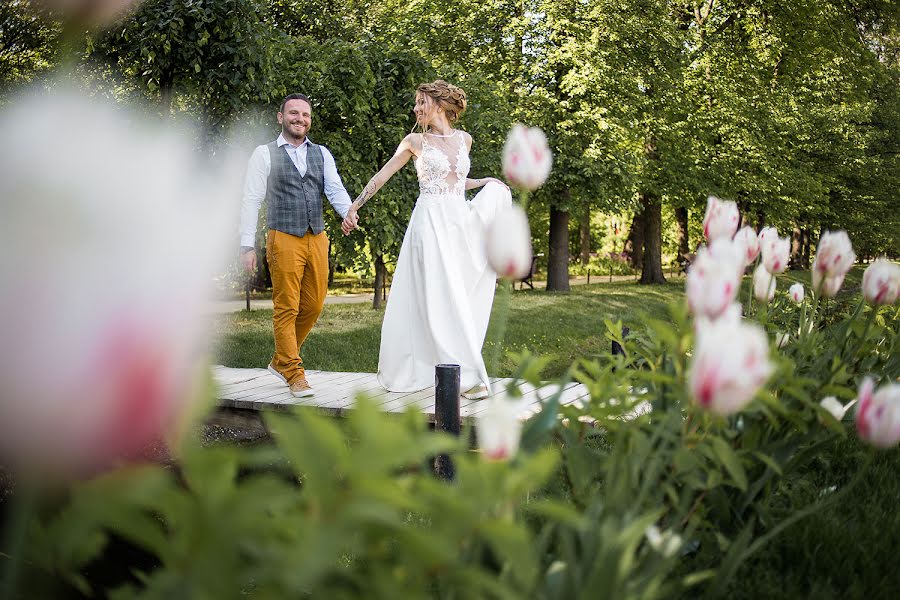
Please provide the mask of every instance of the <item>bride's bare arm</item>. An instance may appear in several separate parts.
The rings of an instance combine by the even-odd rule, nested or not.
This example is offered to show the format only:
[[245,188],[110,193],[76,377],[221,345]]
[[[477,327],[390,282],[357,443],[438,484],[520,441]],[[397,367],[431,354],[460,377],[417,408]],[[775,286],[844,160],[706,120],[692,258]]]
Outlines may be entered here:
[[403,139],[397,149],[393,157],[383,166],[381,170],[372,177],[366,185],[360,194],[351,205],[351,211],[356,212],[401,168],[414,156],[414,149],[416,146],[415,134],[410,134]]

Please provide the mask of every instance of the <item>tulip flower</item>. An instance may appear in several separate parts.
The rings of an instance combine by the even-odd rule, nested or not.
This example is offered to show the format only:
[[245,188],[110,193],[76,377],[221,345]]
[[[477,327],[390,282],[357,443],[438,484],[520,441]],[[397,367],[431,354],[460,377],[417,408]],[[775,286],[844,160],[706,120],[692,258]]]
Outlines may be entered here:
[[518,451],[521,435],[522,423],[519,418],[519,409],[516,404],[500,396],[491,396],[486,402],[487,406],[477,419],[476,434],[479,447],[485,457],[491,460],[510,460]]
[[709,242],[721,238],[732,238],[737,230],[740,218],[740,214],[735,202],[722,200],[714,196],[709,196],[706,211],[703,222],[703,232]]
[[755,231],[750,226],[745,226],[735,234],[734,241],[743,251],[744,261],[745,266],[752,264],[758,256],[761,248],[759,239]]
[[761,245],[766,242],[778,237],[777,227],[768,226],[763,228],[758,235],[758,239]]
[[900,384],[892,383],[884,385],[876,391],[873,380],[867,377],[860,386],[857,399],[856,426],[859,437],[873,446],[884,449],[896,446],[900,440]]
[[486,255],[491,268],[501,277],[517,279],[528,275],[531,269],[532,257],[531,234],[527,216],[523,208],[515,203],[501,211],[488,227],[486,235]]
[[673,557],[683,544],[681,536],[671,531],[661,532],[659,528],[655,525],[649,525],[645,531],[645,536],[650,546],[657,552],[667,558]]
[[[718,257],[713,255],[710,247],[701,247],[689,269],[686,280],[686,289],[689,308],[694,315],[713,319],[720,318],[733,302],[739,289],[740,273],[743,264],[742,260],[737,262],[728,257],[730,253],[718,252]],[[725,248],[720,245],[717,249]]]
[[827,396],[820,401],[820,406],[829,412],[837,421],[841,421],[847,412],[856,402],[856,400],[844,405],[834,396]]
[[845,277],[843,274],[833,277],[823,277],[820,271],[815,270],[815,267],[812,272],[812,286],[814,290],[818,290],[820,294],[826,297],[834,297],[840,289]]
[[761,243],[762,263],[769,273],[775,274],[784,272],[789,264],[790,250],[790,237],[779,238],[777,235],[769,235]]
[[867,302],[874,305],[891,305],[896,302],[900,293],[900,265],[891,262],[884,258],[878,258],[866,270],[863,276],[862,285],[863,294]]
[[834,296],[840,288],[846,274],[855,262],[856,257],[847,233],[843,230],[835,232],[827,231],[823,233],[817,246],[817,250],[812,269],[813,289],[827,296]]
[[776,286],[775,276],[767,271],[763,264],[759,264],[754,271],[753,276],[753,289],[754,297],[761,302],[767,303],[773,300],[775,294]]
[[789,289],[789,295],[792,301],[798,304],[803,302],[805,295],[805,289],[802,283],[797,282],[792,285]]
[[504,175],[512,186],[523,190],[532,191],[543,185],[550,173],[552,165],[552,155],[545,135],[540,128],[528,128],[521,124],[515,124],[508,134],[504,147],[502,159],[502,168]]
[[688,375],[688,382],[690,393],[697,405],[717,415],[726,416],[736,413],[749,403],[774,370],[768,358],[769,346],[764,329],[753,323],[723,319],[711,322],[699,329]]
[[[69,91],[58,90],[50,94],[12,100],[0,116],[4,139],[0,151],[0,195],[5,207],[0,232],[9,249],[0,263],[0,279],[12,285],[0,297],[0,338],[6,341],[0,352],[0,462],[59,473],[92,470],[139,453],[146,444],[170,433],[194,395],[205,364],[209,331],[205,317],[213,275],[224,270],[235,213],[222,202],[240,190],[240,169],[233,164],[214,174],[203,167],[193,139],[167,126]],[[47,142],[52,138],[54,155],[66,157],[47,169]],[[65,105],[66,127],[45,116],[58,111]]]

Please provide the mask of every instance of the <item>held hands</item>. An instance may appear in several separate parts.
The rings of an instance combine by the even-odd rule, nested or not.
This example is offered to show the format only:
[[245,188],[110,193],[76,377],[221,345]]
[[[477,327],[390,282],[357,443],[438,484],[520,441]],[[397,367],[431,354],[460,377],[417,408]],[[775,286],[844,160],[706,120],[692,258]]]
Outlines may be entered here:
[[349,235],[353,230],[358,228],[359,218],[357,211],[352,205],[341,225],[341,229],[344,235]]
[[251,249],[245,251],[241,253],[240,258],[241,261],[245,270],[251,272],[255,272],[257,267],[257,258],[255,249]]

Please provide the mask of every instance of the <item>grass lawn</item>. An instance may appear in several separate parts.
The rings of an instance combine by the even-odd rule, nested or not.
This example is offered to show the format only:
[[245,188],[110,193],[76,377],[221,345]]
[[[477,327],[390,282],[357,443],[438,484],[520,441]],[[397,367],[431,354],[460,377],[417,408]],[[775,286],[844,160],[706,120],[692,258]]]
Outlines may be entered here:
[[[645,315],[666,319],[668,303],[683,299],[683,280],[659,286],[642,286],[628,282],[620,282],[575,286],[569,294],[528,290],[516,291],[511,295],[509,323],[502,352],[527,350],[554,358],[546,371],[549,377],[561,375],[576,358],[586,358],[610,351],[603,323],[605,319],[620,320],[634,328]],[[328,304],[303,348],[304,363],[310,370],[376,372],[383,310],[373,310],[369,304]],[[270,309],[249,312],[243,311],[221,317],[215,322],[219,340],[214,361],[232,367],[265,367],[274,351]],[[489,369],[495,341],[497,307],[496,303],[484,349],[484,356]],[[505,357],[492,375],[504,376],[511,373],[515,365]]]

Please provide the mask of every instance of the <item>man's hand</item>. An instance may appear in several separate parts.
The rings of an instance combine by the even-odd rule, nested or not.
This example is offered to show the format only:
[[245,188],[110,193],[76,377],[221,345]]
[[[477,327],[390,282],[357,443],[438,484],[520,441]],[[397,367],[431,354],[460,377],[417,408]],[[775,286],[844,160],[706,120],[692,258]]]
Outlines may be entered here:
[[359,217],[357,211],[352,209],[348,211],[347,215],[343,221],[341,227],[341,229],[344,235],[347,235],[353,231],[353,230],[358,228]]
[[245,250],[241,252],[240,258],[245,270],[251,272],[255,272],[257,268],[257,258],[255,248],[245,249]]

